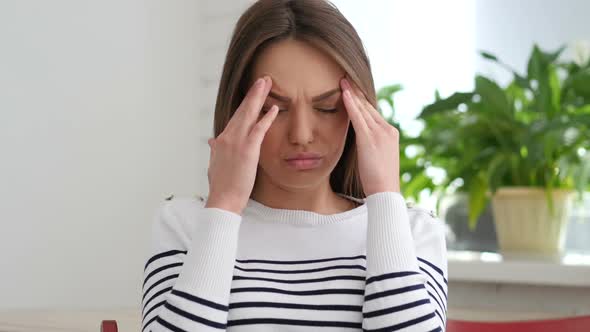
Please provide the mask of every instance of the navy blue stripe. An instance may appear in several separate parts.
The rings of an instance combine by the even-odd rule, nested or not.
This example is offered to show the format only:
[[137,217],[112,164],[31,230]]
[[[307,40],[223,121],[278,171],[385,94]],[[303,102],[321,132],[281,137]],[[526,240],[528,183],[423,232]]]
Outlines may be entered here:
[[158,316],[157,317],[157,322],[168,329],[174,332],[188,332],[188,331],[181,329],[163,319]]
[[234,320],[228,321],[228,326],[248,325],[265,324],[287,325],[300,326],[332,327],[350,328],[357,329],[362,329],[362,323],[352,322],[326,321],[296,320],[290,319],[261,318],[256,318],[254,319],[246,319]]
[[376,293],[365,296],[365,301],[369,301],[374,299],[391,295],[399,294],[419,289],[423,289],[426,287],[422,284],[417,284],[415,285],[399,288]]
[[338,265],[336,266],[332,266],[313,269],[301,270],[283,270],[261,269],[248,269],[235,266],[236,269],[241,271],[248,272],[264,272],[282,274],[292,274],[305,273],[318,272],[337,269],[351,269],[366,270],[365,266],[357,265]]
[[367,279],[366,284],[367,285],[373,282],[388,279],[392,279],[406,276],[410,275],[414,275],[418,274],[419,276],[419,272],[411,271],[404,271],[402,272],[396,272],[375,276],[371,277]]
[[343,257],[338,257],[321,259],[309,260],[288,261],[270,260],[250,259],[246,260],[242,260],[236,259],[236,262],[241,263],[255,263],[278,264],[306,264],[324,262],[339,260],[363,259],[367,259],[365,255],[357,255],[359,256]]
[[427,290],[427,292],[429,295],[431,299],[432,299],[438,304],[439,308],[442,312],[446,312],[445,311],[442,306],[441,304],[431,292]]
[[339,294],[343,294],[364,295],[364,289],[323,289],[319,290],[297,291],[291,291],[280,289],[275,288],[257,287],[245,287],[243,288],[233,288],[230,293],[253,292],[265,292],[285,294],[292,295],[299,295],[303,296],[314,295]]
[[226,329],[226,324],[221,323],[212,321],[196,315],[188,312],[176,307],[173,305],[167,302],[164,307],[178,315],[188,319],[192,321],[200,323],[209,327],[220,329]]
[[313,310],[338,311],[348,311],[359,312],[362,310],[362,306],[342,305],[312,305],[289,303],[263,302],[239,302],[230,304],[229,309],[250,308],[275,308],[290,309]]
[[179,250],[171,250],[169,251],[163,252],[153,256],[147,261],[144,268],[144,272],[146,271],[148,266],[154,261],[158,259],[166,257],[175,255],[180,253],[181,254],[187,254],[187,251]]
[[443,277],[444,282],[448,284],[448,282],[444,275],[442,270],[432,263],[420,257],[417,257],[419,261],[420,261],[428,265],[429,266]]
[[143,314],[149,303],[161,295],[172,290],[172,287],[168,287],[168,288],[163,289],[154,294],[143,306],[142,310],[142,314]]
[[441,315],[438,311],[438,310],[435,309],[435,314],[440,318],[441,322],[444,326],[445,323],[445,320],[443,319]]
[[228,310],[228,306],[216,303],[184,292],[175,289],[172,292],[173,295],[180,297],[199,304],[207,306],[214,309],[227,312]]
[[158,318],[157,314],[156,316],[155,316],[151,319],[143,326],[142,331],[143,332],[147,326],[148,326]]
[[143,323],[145,319],[152,311],[161,306],[165,304],[163,303],[167,302],[165,300],[158,303],[153,306],[143,315],[142,316],[142,323]]
[[438,327],[434,329],[428,332],[442,332],[442,328],[440,327]]
[[427,281],[427,285],[431,287],[434,292],[437,296],[446,312],[446,301],[445,301],[434,287],[430,281]]
[[366,277],[360,276],[337,276],[321,278],[309,279],[303,279],[287,280],[270,278],[252,277],[234,276],[232,280],[254,280],[274,282],[281,283],[294,284],[309,283],[329,281],[336,280],[353,280],[364,281]]
[[415,325],[422,322],[430,319],[434,317],[435,313],[434,312],[402,323],[400,323],[392,326],[376,329],[363,329],[363,331],[370,332],[389,332],[399,330],[409,326]]
[[401,305],[388,308],[365,313],[363,313],[363,317],[366,318],[371,318],[381,316],[388,314],[405,310],[411,308],[426,304],[430,304],[431,303],[429,299],[423,299],[416,301],[412,302]]
[[447,301],[448,301],[448,298],[446,292],[437,280],[425,269],[421,267],[420,266],[420,270],[421,270],[430,276],[430,277],[436,284],[441,291]]
[[171,275],[161,279],[148,288],[144,293],[142,299],[142,301],[145,300],[146,295],[155,287],[160,284],[168,280],[178,278],[179,274],[175,274]]
[[162,266],[152,271],[144,280],[142,288],[145,287],[146,282],[154,275],[158,273],[167,269],[170,269],[176,267],[181,266],[184,264],[181,262],[177,262],[179,263],[174,263]]

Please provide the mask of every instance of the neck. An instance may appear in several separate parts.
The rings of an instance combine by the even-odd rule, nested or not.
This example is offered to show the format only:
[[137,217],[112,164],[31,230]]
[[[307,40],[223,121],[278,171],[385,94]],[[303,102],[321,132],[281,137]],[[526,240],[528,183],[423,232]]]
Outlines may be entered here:
[[267,179],[260,171],[250,198],[268,207],[276,209],[301,210],[314,212],[325,215],[337,213],[351,209],[355,207],[354,203],[346,199],[341,197],[332,190],[328,179],[315,186],[311,186],[302,188],[286,188],[273,183]]

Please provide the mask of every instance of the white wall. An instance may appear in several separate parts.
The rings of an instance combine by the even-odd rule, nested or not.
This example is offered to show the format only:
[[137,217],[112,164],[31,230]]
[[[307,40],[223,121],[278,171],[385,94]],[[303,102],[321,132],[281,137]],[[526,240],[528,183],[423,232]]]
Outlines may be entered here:
[[[584,0],[521,0],[517,1],[503,0],[477,0],[476,5],[476,50],[489,50],[521,73],[525,73],[527,61],[534,42],[547,51],[554,51],[563,45],[567,46],[573,42],[580,40],[590,41],[590,23],[588,19],[590,11],[590,1]],[[476,63],[476,71],[495,78],[503,83],[512,77],[504,71],[479,57]],[[572,57],[571,48],[562,53],[564,57]]]
[[199,24],[202,30],[200,47],[201,53],[200,92],[202,97],[200,107],[200,113],[203,118],[210,122],[211,126],[210,132],[212,135],[214,109],[216,97],[222,69],[226,54],[234,27],[239,17],[247,7],[255,1],[253,0],[231,0],[215,1],[199,0],[201,17]]
[[189,194],[206,189],[206,137],[211,129],[210,120],[200,112],[198,56],[200,52],[199,36],[200,26],[196,2],[191,0],[160,1],[128,0],[79,1],[75,0],[5,0],[0,2],[0,208],[2,215],[0,237],[0,309],[33,308],[76,308],[139,307],[144,257],[149,239],[149,229],[156,208],[169,193]]
[[[444,95],[449,94],[456,90],[467,89],[472,86],[472,77],[474,69],[475,5],[472,0],[437,1],[427,0],[374,0],[363,2],[355,0],[332,0],[354,26],[361,38],[370,58],[376,89],[392,84],[403,84],[403,90],[395,95],[397,112],[396,118],[404,129],[416,135],[421,128],[412,121],[420,112],[425,104],[434,100],[434,92],[437,88]],[[384,107],[385,115],[389,116],[388,109]]]

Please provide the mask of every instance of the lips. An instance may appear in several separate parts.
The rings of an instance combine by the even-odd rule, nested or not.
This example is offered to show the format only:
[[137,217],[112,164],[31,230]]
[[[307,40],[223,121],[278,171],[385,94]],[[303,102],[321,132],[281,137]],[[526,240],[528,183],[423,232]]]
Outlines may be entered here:
[[316,168],[321,164],[322,160],[322,156],[316,153],[306,152],[308,153],[299,153],[292,156],[286,159],[287,164],[294,168],[298,170],[307,170],[311,169]]
[[304,152],[302,153],[298,153],[286,158],[287,161],[296,160],[315,159],[320,159],[321,157],[321,155],[316,153],[310,152]]

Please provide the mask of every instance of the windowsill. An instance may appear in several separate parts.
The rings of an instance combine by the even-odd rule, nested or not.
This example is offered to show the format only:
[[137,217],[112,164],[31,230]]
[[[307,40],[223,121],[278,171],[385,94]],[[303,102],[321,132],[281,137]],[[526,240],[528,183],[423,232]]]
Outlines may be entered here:
[[561,259],[551,260],[529,257],[507,258],[498,253],[467,251],[457,251],[449,250],[448,257],[449,281],[454,282],[476,282],[500,284],[520,284],[550,286],[583,287],[590,287],[590,253],[567,253]]

